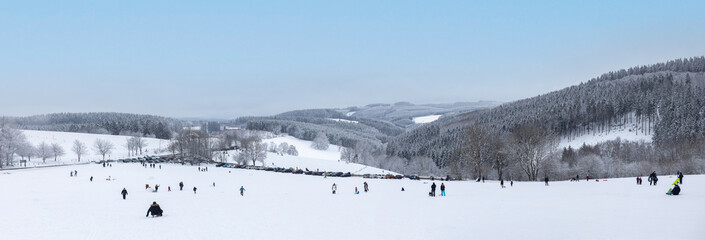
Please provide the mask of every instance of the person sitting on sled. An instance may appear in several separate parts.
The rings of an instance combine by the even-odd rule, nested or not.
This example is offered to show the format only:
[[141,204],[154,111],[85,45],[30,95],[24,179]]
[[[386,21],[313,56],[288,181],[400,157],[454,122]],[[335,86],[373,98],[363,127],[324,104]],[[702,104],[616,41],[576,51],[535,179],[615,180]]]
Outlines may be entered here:
[[669,191],[668,195],[679,195],[679,194],[681,190],[678,184],[676,184],[671,191]]
[[153,203],[148,210],[147,213],[146,217],[148,217],[150,215],[150,211],[152,216],[152,217],[156,217],[154,216],[161,217],[163,212],[163,211],[160,207],[156,202],[153,202]]

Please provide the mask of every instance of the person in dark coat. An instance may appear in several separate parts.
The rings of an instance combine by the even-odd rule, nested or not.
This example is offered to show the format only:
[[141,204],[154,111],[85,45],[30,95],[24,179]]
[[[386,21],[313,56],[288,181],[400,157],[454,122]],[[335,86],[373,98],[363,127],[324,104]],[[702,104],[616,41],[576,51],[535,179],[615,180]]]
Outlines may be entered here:
[[183,182],[181,182],[179,183],[180,191],[184,190],[183,189],[183,185],[184,186]]
[[431,196],[435,197],[436,186],[435,181],[433,184],[432,182],[431,189]]
[[240,190],[239,188],[241,196],[244,196],[244,191],[246,191],[244,187],[245,186],[241,186]]
[[679,195],[679,194],[681,190],[678,184],[676,184],[672,190],[670,195]]
[[502,179],[500,179],[500,187],[503,188],[504,188],[504,180]]
[[657,177],[655,172],[656,171],[652,172],[649,176],[648,180],[650,183],[650,185],[656,185]]
[[364,192],[368,192],[369,190],[368,183],[366,182],[363,183],[364,191]]
[[163,216],[162,215],[163,211],[160,207],[156,202],[153,202],[153,203],[148,210],[147,213],[146,217],[148,217],[150,214],[151,212],[152,217],[158,216],[157,217]]
[[545,186],[549,186],[548,181],[549,183],[549,178],[547,177],[546,176],[544,180],[545,182]]
[[682,172],[679,172],[678,179],[679,177],[679,184],[682,184],[683,174]]
[[440,187],[441,192],[441,196],[445,196],[445,186],[443,182]]
[[658,178],[654,170],[650,176],[650,178],[654,186],[658,185],[657,184]]
[[121,190],[121,195],[122,195],[124,200],[126,199],[126,195],[129,193],[127,191],[124,187],[122,191]]
[[195,187],[193,188],[194,194],[196,194],[197,188]]
[[91,176],[90,179],[91,183],[93,179],[93,176]]

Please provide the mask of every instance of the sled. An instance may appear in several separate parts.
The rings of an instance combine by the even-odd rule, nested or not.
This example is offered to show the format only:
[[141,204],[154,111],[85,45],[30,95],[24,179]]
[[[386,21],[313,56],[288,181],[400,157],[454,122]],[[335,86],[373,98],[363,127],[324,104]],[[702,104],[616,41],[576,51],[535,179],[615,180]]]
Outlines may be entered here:
[[680,178],[676,178],[676,179],[673,183],[672,185],[675,185],[679,183]]
[[672,192],[673,188],[670,188],[667,192],[666,194],[668,195],[672,195]]

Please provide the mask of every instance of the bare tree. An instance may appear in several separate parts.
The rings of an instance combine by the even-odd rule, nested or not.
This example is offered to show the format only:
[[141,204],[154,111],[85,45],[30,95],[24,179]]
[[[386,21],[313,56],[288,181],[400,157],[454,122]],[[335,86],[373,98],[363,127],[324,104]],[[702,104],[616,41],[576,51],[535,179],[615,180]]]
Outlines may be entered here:
[[52,156],[52,150],[49,144],[45,143],[46,142],[41,142],[37,147],[37,156],[42,158],[44,164],[46,161],[46,159]]
[[110,154],[114,147],[114,146],[111,142],[104,140],[100,139],[96,139],[96,141],[94,143],[94,149],[98,154],[102,155],[103,160],[105,160],[105,156],[106,154]]
[[[25,136],[22,131],[12,128],[8,127],[4,123],[0,125],[0,152],[5,159],[7,165],[13,164],[12,163],[14,156],[22,144],[27,141]],[[0,167],[2,167],[2,159],[0,159]]]
[[31,161],[31,157],[36,156],[36,148],[29,143],[30,142],[26,142],[22,144],[21,144],[17,152],[17,153],[22,159],[27,158],[27,161]]
[[511,150],[513,155],[517,160],[522,170],[526,173],[529,180],[537,181],[538,177],[538,174],[545,165],[544,163],[556,149],[557,143],[557,138],[549,131],[538,127],[530,123],[521,126],[512,132],[511,137]]
[[343,147],[341,150],[341,155],[340,160],[342,160],[346,162],[354,162],[356,154],[354,149],[346,147]]
[[72,151],[77,155],[78,161],[79,162],[81,161],[81,157],[87,150],[85,144],[78,140],[75,140],[72,147]]
[[57,157],[65,155],[65,150],[64,152],[63,146],[62,148],[59,144],[53,143],[52,142],[51,147],[52,153],[55,161],[57,161]]
[[147,144],[143,137],[139,136],[136,136],[132,137],[134,144],[135,150],[137,150],[139,151],[139,155],[142,155],[143,153],[143,148],[147,147]]
[[461,143],[461,160],[466,162],[464,165],[472,174],[476,178],[485,176],[484,167],[489,160],[491,155],[491,149],[489,141],[490,137],[489,131],[483,126],[474,125],[466,128],[464,137]]
[[325,133],[321,132],[318,132],[312,143],[312,148],[319,150],[327,150],[329,146],[329,141]]
[[263,143],[258,137],[250,137],[241,141],[242,145],[242,152],[238,156],[238,162],[246,163],[248,161],[252,161],[252,165],[255,165],[259,160],[264,166],[264,159],[266,159],[267,149],[267,144]]

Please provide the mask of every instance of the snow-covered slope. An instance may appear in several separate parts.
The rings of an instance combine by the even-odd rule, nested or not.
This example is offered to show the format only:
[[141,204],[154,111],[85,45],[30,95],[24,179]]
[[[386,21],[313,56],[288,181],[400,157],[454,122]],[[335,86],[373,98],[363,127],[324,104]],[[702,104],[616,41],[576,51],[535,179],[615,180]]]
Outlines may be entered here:
[[347,163],[343,161],[339,161],[340,157],[340,146],[331,144],[327,150],[316,150],[311,147],[312,142],[295,138],[290,136],[281,136],[275,138],[262,140],[266,143],[272,142],[278,144],[285,142],[296,147],[300,155],[296,156],[284,155],[283,157],[273,153],[268,153],[268,157],[265,161],[265,165],[269,166],[284,167],[289,167],[313,170],[328,171],[350,172],[354,174],[366,174],[364,173],[380,174],[389,173],[388,171],[355,163]]
[[[102,156],[94,151],[93,145],[97,138],[111,142],[114,146],[111,154],[105,158],[115,159],[128,158],[128,153],[126,143],[129,137],[125,136],[80,133],[47,131],[22,130],[30,143],[36,146],[43,142],[49,144],[56,143],[63,147],[66,155],[59,157],[58,162],[73,162],[77,161],[77,156],[71,151],[74,141],[78,140],[84,143],[89,150],[81,157],[81,161],[92,161],[101,160]],[[143,138],[147,144],[144,155],[152,155],[164,149],[168,146],[168,140],[152,138]],[[41,159],[34,157],[28,165],[28,166],[41,163]],[[47,163],[54,161],[47,159]]]
[[[105,169],[98,164],[0,172],[2,191],[0,206],[4,206],[0,220],[2,239],[22,240],[29,239],[53,239],[57,240],[96,239],[174,240],[189,239],[465,239],[574,239],[705,239],[705,204],[705,176],[685,176],[681,196],[667,196],[668,183],[675,179],[671,176],[660,176],[659,186],[635,185],[634,179],[611,179],[599,182],[551,182],[548,187],[536,182],[515,182],[513,187],[500,188],[498,182],[445,182],[447,193],[445,197],[427,197],[431,182],[425,181],[321,177],[248,170],[210,167],[208,172],[200,172],[193,166],[163,164],[161,168],[145,168],[138,164],[116,164]],[[145,218],[147,209],[154,200],[164,209],[164,218]],[[364,181],[370,183],[370,193],[352,194],[355,186],[361,190]],[[162,185],[158,193],[145,190],[145,184]],[[332,195],[330,189],[333,183],[338,184],[338,194]],[[124,201],[119,194],[124,187],[129,193]],[[78,177],[69,177],[70,170],[78,170]],[[185,185],[184,191],[179,191],[177,185],[182,180]],[[246,189],[243,197],[237,192],[241,185]],[[196,195],[192,190],[195,185],[198,189]],[[115,180],[105,181],[109,175]],[[93,183],[87,179],[94,175]]]
[[595,135],[591,134],[588,134],[573,138],[569,139],[565,138],[562,139],[559,145],[560,148],[567,148],[569,145],[573,148],[580,148],[583,144],[592,145],[599,143],[617,139],[618,138],[624,141],[630,141],[639,142],[637,141],[652,142],[652,135],[648,134],[644,134],[640,132],[631,131],[626,129],[622,129],[620,130],[615,130],[610,132],[596,133]]
[[429,116],[424,116],[416,117],[412,118],[412,121],[417,124],[429,123],[435,121],[439,119],[442,115],[427,115]]

